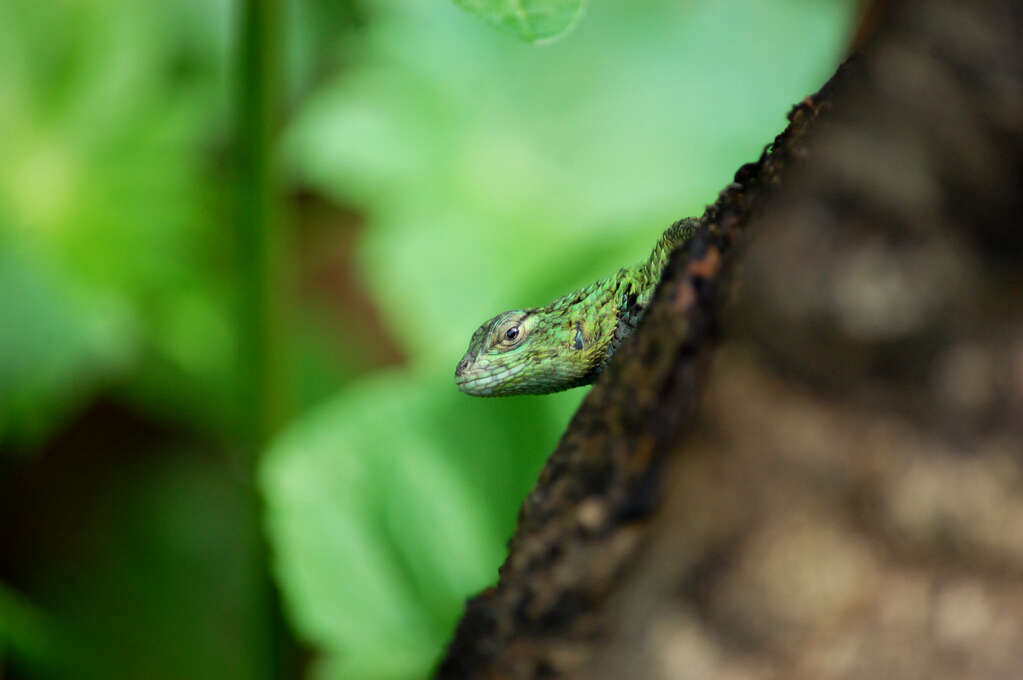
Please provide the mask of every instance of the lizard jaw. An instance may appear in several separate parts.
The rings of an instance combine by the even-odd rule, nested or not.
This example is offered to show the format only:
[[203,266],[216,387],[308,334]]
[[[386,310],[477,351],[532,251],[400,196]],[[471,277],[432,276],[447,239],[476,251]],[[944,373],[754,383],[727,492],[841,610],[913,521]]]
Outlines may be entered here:
[[489,367],[480,367],[467,355],[456,369],[455,380],[457,387],[464,393],[475,396],[497,396],[510,393],[506,390],[502,389],[508,381],[523,371],[525,365],[508,366],[496,371]]

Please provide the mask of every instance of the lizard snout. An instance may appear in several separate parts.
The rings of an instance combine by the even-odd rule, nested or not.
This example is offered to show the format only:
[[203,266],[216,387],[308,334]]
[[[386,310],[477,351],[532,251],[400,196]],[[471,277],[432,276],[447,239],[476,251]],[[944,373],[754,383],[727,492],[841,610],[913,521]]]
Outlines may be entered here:
[[472,363],[471,359],[467,354],[459,363],[456,368],[455,375],[457,377],[461,377],[465,370],[469,368]]

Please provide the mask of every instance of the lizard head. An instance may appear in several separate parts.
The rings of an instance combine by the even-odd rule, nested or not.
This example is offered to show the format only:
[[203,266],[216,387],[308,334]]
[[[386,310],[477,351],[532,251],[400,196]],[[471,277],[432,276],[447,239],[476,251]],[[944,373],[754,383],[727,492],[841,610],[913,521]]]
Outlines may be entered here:
[[475,396],[501,396],[519,394],[544,394],[588,382],[584,377],[591,374],[594,362],[584,348],[583,326],[572,322],[562,313],[547,309],[510,310],[494,317],[479,327],[473,335],[468,349],[455,370],[455,381],[461,391]]
[[516,389],[528,381],[531,362],[529,348],[533,346],[534,334],[539,321],[536,309],[530,310],[511,310],[498,315],[481,325],[472,336],[468,349],[456,368],[455,379],[457,386],[465,393],[480,396],[496,396],[523,392],[529,389]]

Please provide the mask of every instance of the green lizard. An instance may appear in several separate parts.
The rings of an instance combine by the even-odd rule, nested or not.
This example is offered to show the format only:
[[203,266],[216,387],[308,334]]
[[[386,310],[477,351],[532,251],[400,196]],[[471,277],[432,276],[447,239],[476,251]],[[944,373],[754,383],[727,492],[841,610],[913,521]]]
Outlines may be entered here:
[[456,385],[465,393],[480,396],[501,396],[519,394],[544,394],[592,383],[626,337],[632,334],[642,317],[672,251],[691,237],[698,222],[691,218],[676,222],[664,232],[647,261],[619,271],[615,274],[557,299],[545,307],[511,310],[495,316],[478,328],[472,337],[468,349],[455,371]]

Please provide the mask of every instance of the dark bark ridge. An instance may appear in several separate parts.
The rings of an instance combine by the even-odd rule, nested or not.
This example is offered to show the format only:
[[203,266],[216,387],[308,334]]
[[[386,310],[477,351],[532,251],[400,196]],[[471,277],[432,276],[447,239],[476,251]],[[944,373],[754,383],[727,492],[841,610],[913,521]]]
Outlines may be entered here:
[[[1012,606],[1023,605],[1023,235],[1019,227],[1023,173],[1023,68],[1020,9],[1015,2],[897,2],[862,55],[845,63],[823,89],[792,109],[789,126],[706,210],[697,236],[673,255],[647,316],[584,401],[523,507],[498,584],[471,599],[437,676],[460,677],[877,677],[893,670],[912,677],[998,677],[1022,661],[1023,625],[1011,626]],[[881,605],[907,597],[900,619]],[[916,650],[905,659],[890,649],[896,641]],[[957,497],[956,480],[975,485]],[[894,616],[904,628],[886,630]]]

